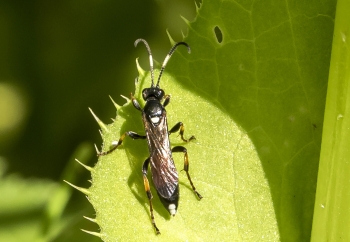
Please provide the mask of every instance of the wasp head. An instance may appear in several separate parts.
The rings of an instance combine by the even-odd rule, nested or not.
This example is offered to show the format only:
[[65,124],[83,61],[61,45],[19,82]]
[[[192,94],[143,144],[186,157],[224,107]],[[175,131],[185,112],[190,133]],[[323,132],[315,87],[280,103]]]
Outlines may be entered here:
[[165,94],[163,90],[157,87],[149,87],[151,88],[146,88],[142,90],[143,99],[146,101],[153,97],[154,98],[160,101],[164,96]]

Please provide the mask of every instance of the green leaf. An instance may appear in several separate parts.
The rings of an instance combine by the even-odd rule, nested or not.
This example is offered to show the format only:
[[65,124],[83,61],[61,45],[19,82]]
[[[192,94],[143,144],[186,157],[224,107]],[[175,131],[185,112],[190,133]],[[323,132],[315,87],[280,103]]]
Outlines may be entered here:
[[[186,176],[185,172],[180,172],[180,191],[181,196],[178,213],[172,218],[160,202],[154,189],[152,189],[156,223],[162,233],[160,238],[165,239],[198,241],[208,238],[214,234],[218,240],[257,239],[263,237],[273,240],[279,237],[269,188],[256,152],[247,134],[232,121],[228,115],[203,98],[186,90],[175,82],[175,78],[166,74],[162,78],[161,85],[168,94],[172,94],[171,102],[167,107],[167,115],[170,127],[179,121],[185,122],[185,136],[195,135],[197,139],[185,145],[189,153],[190,173],[195,186],[204,197],[200,202],[193,193]],[[89,199],[97,213],[96,219],[101,228],[102,239],[106,241],[124,240],[133,235],[133,239],[148,240],[156,238],[150,219],[148,201],[144,188],[141,171],[143,162],[149,155],[145,140],[132,140],[127,137],[123,143],[123,147],[108,155],[100,158],[98,163],[92,171],[93,184],[89,191]],[[144,135],[140,112],[129,102],[118,110],[117,121],[108,127],[109,132],[103,132],[105,150],[109,149],[108,145],[119,138],[124,132],[131,130]],[[150,86],[150,75],[141,78],[141,86],[137,85],[135,94],[141,104],[141,89]],[[183,154],[173,154],[178,171],[183,169]],[[171,137],[172,145],[184,145],[178,136],[174,133]],[[263,219],[267,224],[260,226]],[[239,230],[244,227],[244,232]]]
[[[336,1],[313,2],[299,0],[297,1],[204,1],[195,22],[191,24],[188,36],[185,40],[192,46],[192,54],[187,57],[189,64],[183,63],[184,67],[189,65],[188,72],[180,72],[178,81],[190,91],[199,94],[227,113],[231,118],[245,130],[255,146],[270,188],[281,240],[294,241],[310,241],[322,130],[334,20]],[[213,30],[217,26],[221,29],[223,42],[218,44]],[[176,55],[167,71],[173,74],[177,73],[177,60]]]
[[[172,94],[172,102],[167,106],[169,126],[181,120],[186,126],[186,135],[194,134],[198,139],[186,145],[190,161],[190,173],[198,190],[204,197],[202,201],[197,201],[182,171],[180,178],[181,199],[178,214],[172,219],[162,206],[153,189],[156,222],[162,233],[159,239],[196,241],[205,239],[255,241],[263,239],[269,241],[281,240],[306,241],[310,239],[321,137],[333,26],[335,1],[316,3],[301,1],[292,2],[260,1],[204,1],[195,22],[190,24],[188,35],[185,40],[193,50],[189,56],[182,49],[171,58],[161,83],[166,92]],[[141,173],[142,163],[149,154],[145,141],[126,138],[122,147],[113,153],[100,159],[92,172],[93,183],[89,191],[89,198],[96,210],[96,220],[101,228],[101,238],[106,241],[127,238],[150,240],[156,239],[150,222],[148,202],[144,190]],[[104,151],[128,129],[143,134],[143,129],[140,113],[129,103],[119,110],[116,122],[107,127],[108,131],[103,132]],[[142,87],[137,87],[136,96],[140,102],[140,90],[151,82],[146,77],[142,80]],[[175,154],[176,166],[181,170],[182,155]],[[222,43],[218,42],[214,29],[221,31]],[[173,134],[172,141],[174,145],[182,143]]]

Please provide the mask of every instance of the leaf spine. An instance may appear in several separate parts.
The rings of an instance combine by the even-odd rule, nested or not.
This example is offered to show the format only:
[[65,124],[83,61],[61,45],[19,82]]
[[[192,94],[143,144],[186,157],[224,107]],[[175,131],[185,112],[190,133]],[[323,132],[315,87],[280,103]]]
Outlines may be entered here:
[[172,46],[176,44],[176,43],[172,37],[171,36],[167,28],[166,32],[168,36],[170,42]]
[[186,18],[180,15],[180,16],[187,25],[190,26],[190,21],[186,19]]
[[82,231],[87,233],[101,238],[102,237],[101,233],[90,231],[82,229],[81,228]]
[[96,219],[91,218],[86,216],[83,216],[84,218],[94,223],[97,223]]
[[89,109],[90,111],[97,122],[101,129],[103,129],[107,132],[110,132],[106,125],[97,117],[91,109],[90,107]]
[[123,95],[119,95],[128,102],[130,102],[130,99],[127,97]]
[[62,180],[65,182],[69,185],[81,192],[88,196],[89,195],[91,194],[89,190],[88,189],[76,186],[69,182],[65,180]]
[[91,172],[93,169],[93,168],[84,164],[77,159],[74,160],[77,162],[86,169]]
[[136,58],[136,64],[138,72],[140,77],[144,77],[145,75],[145,70],[143,70],[138,61],[139,58]]
[[109,96],[116,109],[118,110],[121,106],[114,101],[110,95]]

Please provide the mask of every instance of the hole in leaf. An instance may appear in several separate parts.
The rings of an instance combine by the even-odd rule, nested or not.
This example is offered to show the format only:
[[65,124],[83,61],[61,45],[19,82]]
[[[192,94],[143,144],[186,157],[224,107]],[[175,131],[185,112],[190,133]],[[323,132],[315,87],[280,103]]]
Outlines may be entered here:
[[216,38],[218,42],[218,43],[222,43],[223,39],[223,35],[221,30],[217,25],[214,29],[214,31]]

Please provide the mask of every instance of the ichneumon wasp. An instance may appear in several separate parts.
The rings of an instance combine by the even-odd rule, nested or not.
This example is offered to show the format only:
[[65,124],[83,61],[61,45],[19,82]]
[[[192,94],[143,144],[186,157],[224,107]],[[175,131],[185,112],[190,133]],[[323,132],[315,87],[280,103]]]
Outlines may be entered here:
[[163,62],[158,78],[157,84],[154,85],[153,59],[149,45],[144,39],[137,39],[135,42],[135,47],[142,41],[145,45],[149,55],[151,78],[151,87],[143,89],[142,94],[143,98],[146,102],[143,110],[135,98],[131,93],[131,99],[134,107],[141,112],[146,135],[140,135],[132,131],[125,132],[114,147],[107,151],[102,152],[98,152],[98,156],[107,155],[115,150],[120,146],[127,135],[133,139],[146,139],[150,155],[143,163],[142,171],[145,190],[150,203],[150,214],[153,226],[157,234],[161,234],[156,225],[153,212],[152,200],[153,196],[150,189],[150,185],[147,177],[148,167],[151,166],[152,179],[159,197],[162,203],[172,216],[176,215],[179,199],[179,177],[172,156],[172,152],[180,152],[184,153],[184,171],[185,171],[191,186],[194,192],[199,199],[203,198],[196,190],[189,173],[189,163],[187,149],[182,146],[170,147],[169,135],[179,131],[181,138],[184,142],[188,142],[196,138],[192,136],[188,139],[184,139],[184,126],[182,122],[178,122],[174,127],[168,130],[167,117],[165,107],[170,103],[170,95],[165,95],[164,91],[159,86],[161,77],[167,63],[175,50],[180,45],[185,45],[190,53],[190,48],[188,44],[184,42],[178,42],[172,47]]

